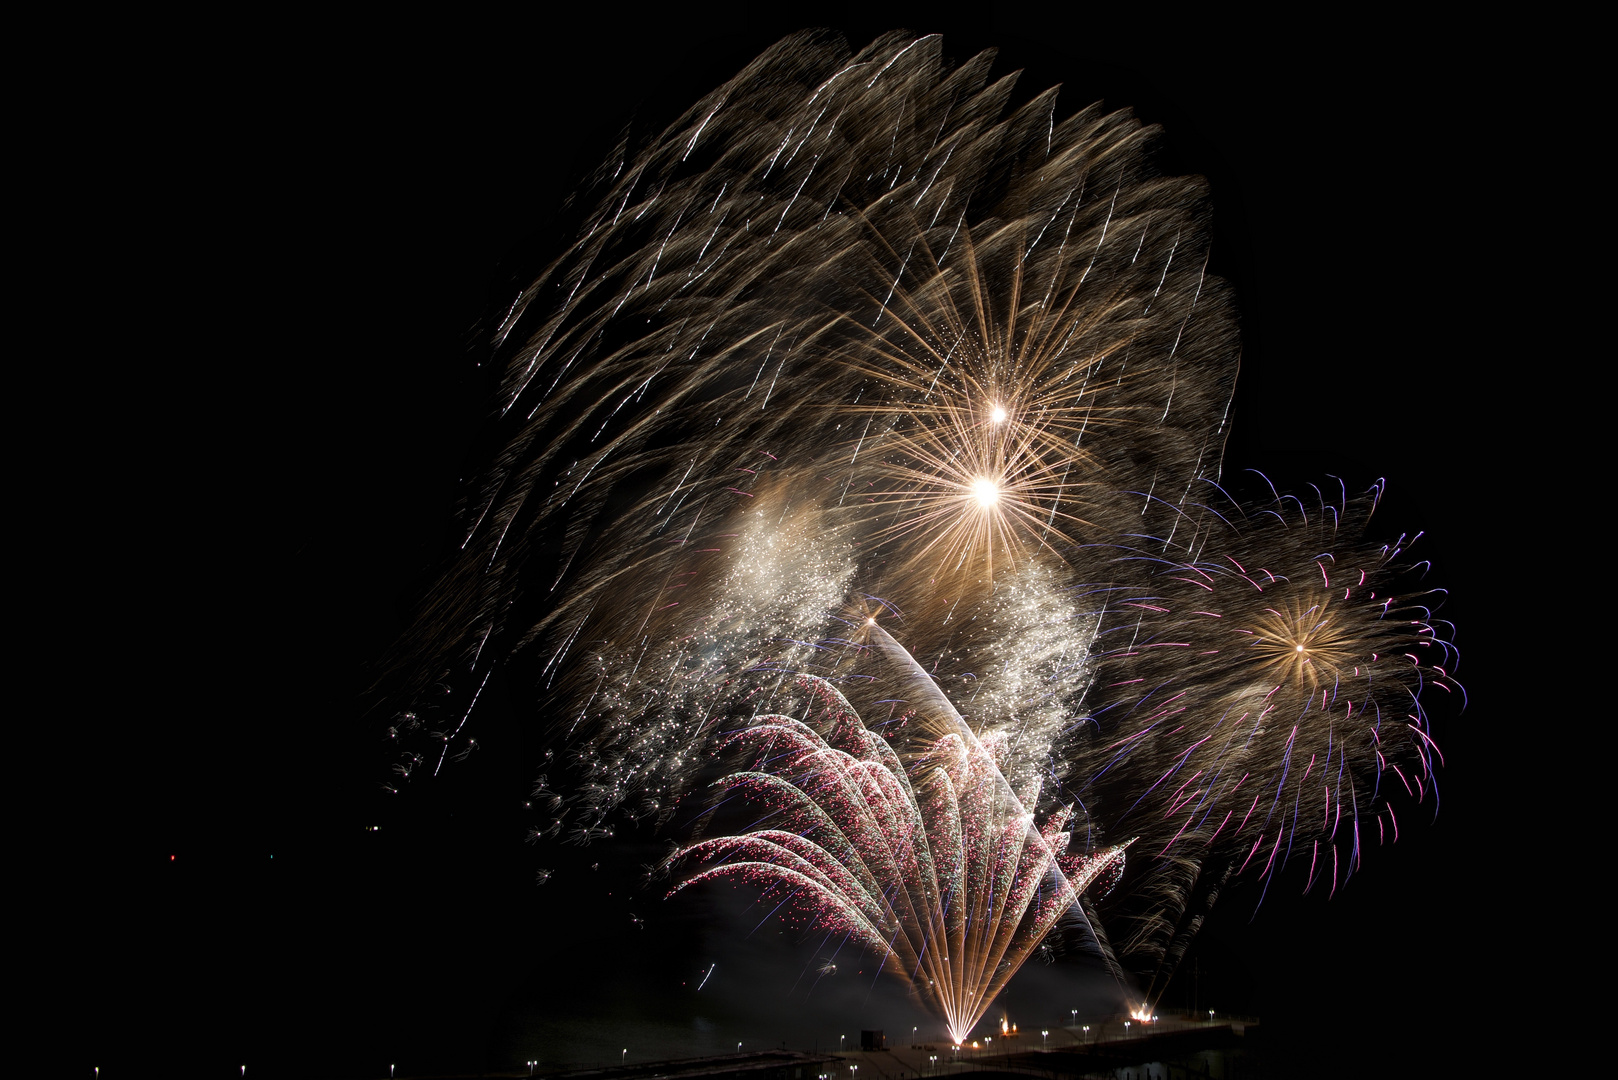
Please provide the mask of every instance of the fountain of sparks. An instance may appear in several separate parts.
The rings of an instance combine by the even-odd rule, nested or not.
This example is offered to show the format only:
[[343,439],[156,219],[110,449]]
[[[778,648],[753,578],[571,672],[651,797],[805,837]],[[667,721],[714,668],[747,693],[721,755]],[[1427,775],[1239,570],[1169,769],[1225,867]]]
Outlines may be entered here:
[[[802,922],[841,935],[882,958],[886,969],[906,980],[916,996],[943,1017],[954,1042],[963,1042],[1014,974],[1064,916],[1085,923],[1078,897],[1097,880],[1116,881],[1127,844],[1069,855],[1068,810],[1058,810],[1039,823],[1028,809],[1038,792],[1015,793],[999,768],[993,741],[982,742],[937,691],[918,702],[933,724],[955,729],[921,736],[900,751],[865,725],[842,694],[824,678],[800,676],[812,704],[806,721],[783,715],[761,715],[729,738],[730,746],[748,751],[754,762],[720,782],[766,812],[744,833],[703,840],[678,852],[673,861],[699,868],[673,891],[718,878],[738,879],[760,887],[763,901],[783,906]],[[873,625],[871,634],[883,651],[910,659],[891,637]]]

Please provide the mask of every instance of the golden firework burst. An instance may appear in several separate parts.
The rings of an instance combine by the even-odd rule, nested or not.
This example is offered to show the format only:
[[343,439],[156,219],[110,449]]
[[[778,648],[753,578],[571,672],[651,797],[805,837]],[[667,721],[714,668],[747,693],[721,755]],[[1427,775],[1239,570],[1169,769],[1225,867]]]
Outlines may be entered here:
[[[896,284],[874,327],[866,328],[845,362],[881,391],[852,410],[870,415],[852,455],[881,463],[863,495],[885,519],[876,536],[885,543],[922,531],[928,538],[911,557],[933,559],[943,572],[992,570],[996,559],[1016,565],[1034,550],[1073,540],[1084,527],[1085,489],[1106,485],[1105,466],[1083,446],[1088,431],[1130,421],[1129,408],[1101,405],[1099,395],[1128,377],[1123,365],[1104,379],[1096,377],[1108,360],[1126,352],[1137,330],[1105,297],[1076,303],[1085,282],[1068,283],[1059,271],[1042,281],[1019,238],[1004,229],[980,249],[963,229],[954,259],[945,268],[935,265],[912,286]],[[990,297],[1001,293],[990,279],[1007,263],[1004,312],[992,310]],[[931,262],[923,240],[910,262]]]
[[1356,646],[1363,644],[1358,636],[1347,631],[1333,609],[1332,597],[1324,592],[1311,590],[1280,607],[1267,607],[1249,632],[1252,636],[1251,647],[1267,676],[1281,683],[1306,684],[1313,688],[1324,682],[1335,682],[1355,661]]

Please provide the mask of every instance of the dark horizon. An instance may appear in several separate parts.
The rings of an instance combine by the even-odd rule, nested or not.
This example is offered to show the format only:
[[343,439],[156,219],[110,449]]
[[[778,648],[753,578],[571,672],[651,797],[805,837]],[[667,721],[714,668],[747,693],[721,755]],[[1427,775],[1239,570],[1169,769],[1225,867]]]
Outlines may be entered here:
[[[1476,286],[1478,193],[1463,190],[1482,99],[1501,93],[1434,28],[1383,49],[1370,30],[1317,37],[1279,54],[1241,23],[1185,28],[1167,41],[1006,21],[825,15],[747,17],[724,29],[599,19],[595,39],[487,24],[336,31],[288,42],[279,59],[223,76],[223,99],[191,89],[197,132],[227,130],[208,200],[176,208],[214,281],[195,283],[213,313],[244,296],[254,364],[222,365],[215,392],[234,413],[193,421],[209,433],[196,491],[164,490],[177,520],[210,522],[207,546],[177,540],[161,558],[181,587],[182,653],[161,672],[169,714],[151,726],[112,722],[95,752],[98,817],[72,970],[96,974],[68,997],[88,1027],[65,1052],[71,1070],[117,1075],[379,1075],[504,1068],[535,1020],[638,994],[679,1016],[681,972],[720,962],[719,1013],[762,1028],[772,1014],[804,1027],[804,1001],[759,986],[811,946],[748,944],[752,924],[717,896],[666,902],[637,880],[668,839],[628,829],[591,848],[523,843],[533,816],[523,807],[552,739],[534,704],[496,674],[476,707],[482,750],[388,796],[387,718],[367,687],[447,545],[457,480],[469,469],[489,386],[468,333],[556,250],[562,206],[632,118],[661,127],[791,29],[831,24],[857,48],[883,29],[938,30],[955,61],[998,46],[996,75],[1022,68],[1017,101],[1061,82],[1060,115],[1099,99],[1161,125],[1161,170],[1206,175],[1213,189],[1213,271],[1234,283],[1244,342],[1224,476],[1259,468],[1284,492],[1340,475],[1351,493],[1390,480],[1372,529],[1380,540],[1425,530],[1412,559],[1432,559],[1429,581],[1448,589],[1470,709],[1433,710],[1445,761],[1437,820],[1428,807],[1329,901],[1284,875],[1253,917],[1260,887],[1239,885],[1220,903],[1163,1001],[1196,993],[1205,1006],[1263,1016],[1274,1060],[1328,1066],[1352,1031],[1355,1057],[1425,1069],[1490,1059],[1492,989],[1527,966],[1481,932],[1501,917],[1478,869],[1501,865],[1500,777],[1521,768],[1496,735],[1509,696],[1501,606],[1487,605],[1479,508],[1496,489],[1494,431],[1455,391],[1487,361],[1491,314]],[[1031,964],[1008,992],[1017,1010],[1051,1012],[1072,967]],[[859,976],[821,996],[847,1003],[851,1036],[867,1012],[901,1015],[896,984],[855,1006]],[[152,437],[183,458],[192,440],[174,429]]]

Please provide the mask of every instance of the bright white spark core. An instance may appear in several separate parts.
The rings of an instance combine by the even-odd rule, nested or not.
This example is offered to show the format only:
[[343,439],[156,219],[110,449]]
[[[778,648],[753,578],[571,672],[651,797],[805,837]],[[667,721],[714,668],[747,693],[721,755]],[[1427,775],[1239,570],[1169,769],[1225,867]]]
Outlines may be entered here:
[[1007,418],[1007,412],[1001,405],[995,405],[992,410],[991,417],[992,422],[996,424],[1004,422]]
[[998,502],[1000,495],[999,485],[993,480],[984,477],[974,481],[972,485],[972,494],[978,505],[984,509],[990,509]]

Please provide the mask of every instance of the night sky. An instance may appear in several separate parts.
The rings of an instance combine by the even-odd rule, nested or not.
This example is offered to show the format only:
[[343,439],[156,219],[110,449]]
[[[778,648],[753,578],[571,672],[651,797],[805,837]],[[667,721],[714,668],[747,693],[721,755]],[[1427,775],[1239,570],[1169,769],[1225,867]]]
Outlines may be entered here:
[[[1426,1070],[1520,1046],[1524,1021],[1499,1022],[1550,989],[1530,984],[1513,894],[1534,885],[1514,830],[1516,761],[1503,732],[1517,702],[1505,651],[1520,615],[1484,573],[1501,565],[1521,480],[1494,419],[1512,392],[1477,385],[1505,346],[1480,215],[1494,212],[1478,170],[1491,160],[1482,131],[1511,113],[1512,92],[1490,59],[1435,27],[1402,26],[1399,33],[1321,22],[1282,31],[1237,21],[1164,26],[1156,13],[1044,23],[775,4],[776,15],[690,21],[593,14],[594,28],[486,21],[281,26],[148,71],[143,94],[105,106],[154,165],[129,205],[129,238],[174,252],[169,331],[186,344],[145,390],[161,400],[134,453],[151,484],[131,500],[112,568],[123,623],[118,692],[92,725],[89,828],[75,874],[61,996],[70,1032],[56,1049],[66,1075],[250,1075],[363,1075],[504,1067],[559,1050],[563,1017],[678,1016],[699,1006],[685,982],[718,962],[706,1007],[721,1037],[767,1046],[807,1023],[772,978],[792,984],[813,948],[745,938],[753,923],[728,896],[666,903],[637,882],[666,839],[626,829],[608,846],[527,846],[524,801],[550,742],[545,715],[497,675],[471,718],[484,749],[388,796],[387,714],[365,695],[373,665],[403,628],[448,536],[457,480],[470,472],[489,383],[468,332],[560,247],[565,196],[607,153],[624,123],[660,127],[790,29],[829,24],[858,46],[890,27],[943,32],[949,57],[1000,47],[1000,72],[1024,68],[1018,101],[1059,81],[1062,115],[1099,98],[1162,125],[1161,169],[1209,177],[1215,214],[1212,271],[1235,283],[1245,342],[1224,475],[1261,467],[1284,492],[1338,474],[1354,492],[1389,477],[1376,536],[1428,530],[1410,558],[1433,560],[1431,582],[1449,588],[1471,709],[1436,713],[1443,813],[1413,812],[1398,846],[1372,850],[1363,873],[1329,902],[1284,875],[1254,921],[1255,889],[1232,889],[1193,952],[1204,1002],[1261,1014],[1297,1075],[1342,1051]],[[901,995],[842,971],[817,999],[828,1039],[870,1025]],[[1023,1015],[1067,1011],[1060,964],[1012,986]]]

